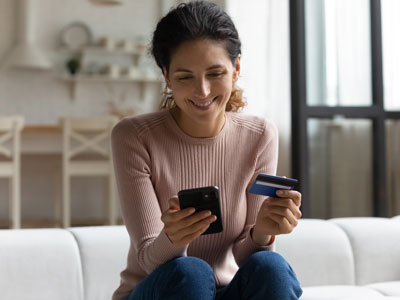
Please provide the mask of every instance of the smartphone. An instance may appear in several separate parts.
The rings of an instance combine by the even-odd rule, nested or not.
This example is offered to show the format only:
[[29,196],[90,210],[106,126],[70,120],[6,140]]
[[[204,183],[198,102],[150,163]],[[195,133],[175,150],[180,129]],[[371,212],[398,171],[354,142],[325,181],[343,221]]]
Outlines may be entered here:
[[251,187],[249,193],[257,194],[260,195],[276,197],[276,191],[282,189],[293,190],[297,190],[299,182],[298,179],[289,178],[269,175],[260,173]]
[[220,197],[219,188],[216,186],[208,186],[199,188],[182,190],[178,192],[178,196],[181,209],[191,207],[195,208],[196,212],[204,210],[210,210],[212,214],[217,217],[216,221],[210,224],[209,228],[202,235],[209,234],[218,233],[223,231],[220,203]]

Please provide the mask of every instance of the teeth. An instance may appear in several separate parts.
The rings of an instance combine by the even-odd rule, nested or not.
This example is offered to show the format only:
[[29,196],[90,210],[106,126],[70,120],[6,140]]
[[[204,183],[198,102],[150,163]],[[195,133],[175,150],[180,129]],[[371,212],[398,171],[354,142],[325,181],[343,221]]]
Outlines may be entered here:
[[214,99],[210,100],[209,102],[202,104],[197,103],[193,102],[196,106],[205,107],[210,105],[214,100]]

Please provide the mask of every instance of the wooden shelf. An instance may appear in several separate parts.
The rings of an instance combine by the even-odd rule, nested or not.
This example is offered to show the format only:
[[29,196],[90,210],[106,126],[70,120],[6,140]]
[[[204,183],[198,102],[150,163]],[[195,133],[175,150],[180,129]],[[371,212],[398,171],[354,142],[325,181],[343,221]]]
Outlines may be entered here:
[[104,48],[106,47],[96,46],[87,46],[80,49],[75,49],[61,48],[61,51],[69,53],[81,53],[79,54],[88,53],[98,54],[113,55],[147,55],[146,51],[144,51],[136,49],[127,49],[116,47],[112,49]]
[[61,79],[65,81],[78,83],[76,82],[161,82],[161,79],[156,77],[151,76],[131,77],[127,77],[123,76],[117,77],[114,78],[106,75],[78,75],[74,76],[62,76]]
[[159,78],[152,76],[143,76],[134,78],[121,76],[122,77],[113,78],[109,76],[105,75],[84,75],[68,76],[66,75],[61,77],[61,80],[68,82],[70,85],[70,92],[72,99],[76,99],[76,92],[78,83],[112,83],[110,84],[119,83],[136,83],[140,84],[141,91],[141,95],[144,95],[144,89],[145,89],[144,85],[150,83],[160,83],[163,81]]
[[[147,84],[158,83],[162,83],[162,78],[157,73],[153,74],[152,67],[148,71],[146,52],[134,46],[133,49],[127,49],[120,47],[118,47],[111,49],[99,46],[87,46],[80,49],[74,49],[62,48],[59,50],[77,54],[81,65],[82,73],[78,73],[74,77],[67,73],[61,74],[61,79],[69,84],[70,93],[72,99],[76,99],[78,83],[100,83],[104,84],[133,83],[138,84],[140,89],[140,94],[144,97],[146,86]],[[113,75],[120,75],[116,77],[109,75],[109,73],[103,74],[99,74],[97,69],[107,71],[114,63],[111,63],[108,56],[112,57],[131,56],[123,58],[125,59],[129,58],[128,63],[115,62],[115,64],[118,67],[117,72],[108,70]],[[94,75],[89,75],[86,73],[90,73],[87,63],[87,59],[95,57],[95,62],[98,61],[103,63],[98,65],[102,68],[96,68]],[[119,69],[124,69],[130,70],[130,73],[120,73]],[[105,56],[108,58],[104,60],[101,56]],[[100,56],[96,58],[96,54]]]

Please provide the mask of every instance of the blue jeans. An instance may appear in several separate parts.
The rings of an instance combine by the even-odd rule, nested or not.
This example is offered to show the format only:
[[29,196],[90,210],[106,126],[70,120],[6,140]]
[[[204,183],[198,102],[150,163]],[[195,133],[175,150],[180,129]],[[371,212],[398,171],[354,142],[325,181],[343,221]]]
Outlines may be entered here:
[[123,300],[215,300],[262,300],[291,300],[297,299],[301,296],[302,290],[294,272],[288,263],[279,254],[269,251],[262,251],[252,254],[240,268],[232,280],[228,285],[217,290],[215,285],[213,269],[204,261],[195,257],[182,257],[176,258],[160,266],[156,269],[136,286],[136,288]]

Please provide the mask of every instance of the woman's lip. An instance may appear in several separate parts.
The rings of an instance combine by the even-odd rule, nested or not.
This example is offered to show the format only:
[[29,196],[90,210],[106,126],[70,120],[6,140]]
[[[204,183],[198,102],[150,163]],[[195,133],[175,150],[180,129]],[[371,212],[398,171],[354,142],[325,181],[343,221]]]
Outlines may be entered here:
[[212,99],[207,101],[196,101],[189,99],[189,101],[190,101],[195,105],[201,107],[206,107],[213,103],[216,100],[217,96]]

